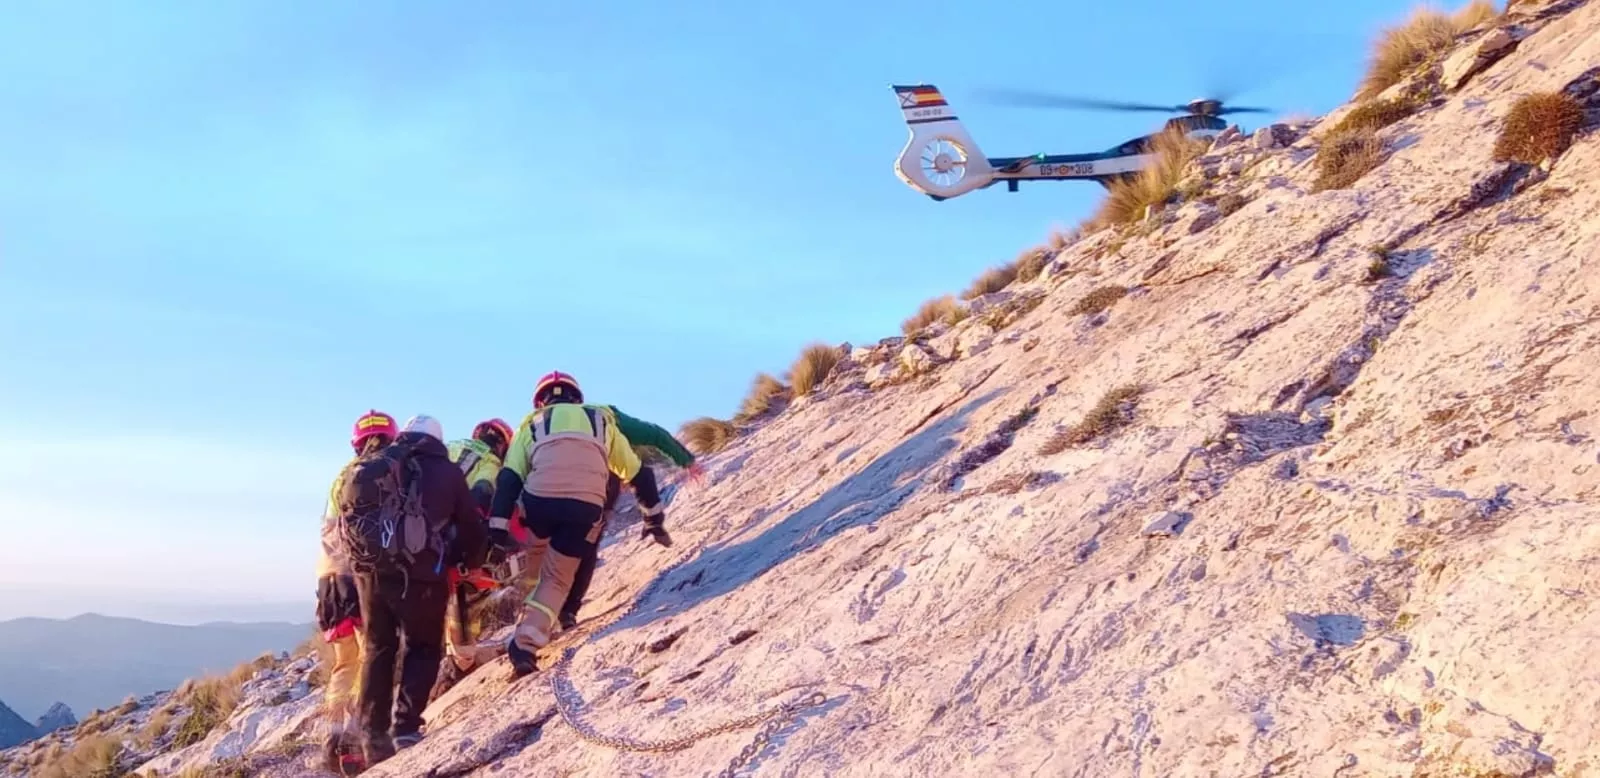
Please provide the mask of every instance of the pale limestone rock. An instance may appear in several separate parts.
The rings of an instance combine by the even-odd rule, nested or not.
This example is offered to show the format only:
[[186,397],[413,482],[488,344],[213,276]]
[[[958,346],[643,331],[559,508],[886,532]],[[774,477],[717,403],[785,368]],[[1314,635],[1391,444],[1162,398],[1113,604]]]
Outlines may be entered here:
[[902,370],[912,375],[920,375],[934,368],[941,360],[933,353],[918,344],[908,344],[900,351],[897,359]]
[[1504,56],[1516,43],[1515,38],[1504,28],[1495,28],[1473,42],[1451,53],[1443,62],[1441,68],[1441,83],[1445,89],[1452,91],[1459,89],[1470,78]]
[[955,355],[962,358],[974,356],[988,349],[992,342],[994,334],[993,328],[983,323],[975,323],[960,332],[955,348]]

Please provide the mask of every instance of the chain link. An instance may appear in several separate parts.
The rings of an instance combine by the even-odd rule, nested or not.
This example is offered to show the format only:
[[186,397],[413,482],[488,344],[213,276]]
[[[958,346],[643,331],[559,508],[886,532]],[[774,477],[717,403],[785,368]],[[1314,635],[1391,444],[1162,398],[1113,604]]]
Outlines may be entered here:
[[[601,733],[580,718],[563,692],[562,686],[576,693],[567,671],[578,646],[568,646],[545,676],[559,716],[584,740],[620,751],[666,753],[682,750],[710,737],[766,724],[718,776],[730,778],[764,749],[774,735],[799,711],[823,704],[828,698],[819,691],[768,710],[722,723],[696,732],[668,739],[648,740]],[[725,517],[716,527],[672,564],[660,570],[652,583],[635,598],[632,604],[619,614],[584,632],[587,636],[602,631],[634,615],[672,573],[695,558],[713,538],[721,538],[730,524]]]

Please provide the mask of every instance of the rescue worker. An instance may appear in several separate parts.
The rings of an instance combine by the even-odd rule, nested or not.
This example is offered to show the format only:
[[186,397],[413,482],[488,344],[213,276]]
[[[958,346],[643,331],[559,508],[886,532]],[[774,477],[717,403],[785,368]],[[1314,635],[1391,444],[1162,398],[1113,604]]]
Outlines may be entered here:
[[471,437],[451,442],[447,446],[450,459],[460,467],[481,510],[487,515],[490,507],[497,476],[510,443],[513,433],[509,425],[498,417],[480,423],[474,427]]
[[[337,512],[334,492],[339,486],[336,478],[327,501],[321,524],[321,552],[317,568],[317,623],[324,641],[332,647],[332,658],[324,694],[324,706],[327,731],[323,745],[323,756],[328,770],[343,775],[353,775],[363,768],[360,750],[352,735],[357,700],[360,688],[362,645],[360,600],[348,558],[339,542],[335,527]],[[391,444],[398,434],[396,422],[390,415],[371,409],[356,420],[350,442],[357,457]]]
[[[699,483],[703,477],[703,471],[692,453],[685,447],[665,428],[626,414],[613,405],[606,405],[617,418],[619,429],[635,447],[652,446],[670,459],[677,467],[687,470],[690,483]],[[600,546],[598,541],[583,560],[575,575],[573,586],[558,616],[562,630],[574,629],[578,622],[578,613],[592,581]],[[603,538],[606,526],[612,514],[622,486],[621,481],[613,474],[608,482],[606,500],[597,537]]]
[[609,407],[584,404],[581,390],[574,377],[558,371],[540,378],[533,396],[534,409],[518,427],[498,479],[489,526],[490,543],[510,547],[510,516],[519,498],[524,510],[523,522],[531,536],[526,563],[534,571],[535,583],[524,601],[523,614],[506,649],[516,678],[535,671],[535,651],[549,643],[579,566],[599,540],[600,520],[606,501],[608,478],[613,474],[633,487],[639,499],[647,534],[664,536],[664,512],[652,469],[644,465],[618,427],[616,415]]
[[[440,677],[434,688],[434,696],[451,686],[473,670],[479,662],[476,646],[484,603],[494,587],[493,577],[481,571],[452,570],[448,584],[450,592],[445,619],[444,643],[446,659],[441,665]],[[469,438],[447,444],[448,457],[461,469],[479,509],[485,516],[489,513],[496,479],[513,434],[508,424],[498,417],[478,423]]]
[[[420,741],[423,713],[440,667],[447,598],[447,569],[458,564],[472,570],[484,565],[486,526],[460,470],[450,462],[438,420],[421,414],[409,420],[391,446],[405,450],[396,454],[419,466],[416,484],[429,541],[405,569],[355,573],[363,621],[365,656],[360,702],[365,758],[369,767]],[[400,679],[396,693],[395,675],[398,657]],[[454,533],[448,545],[437,542]]]

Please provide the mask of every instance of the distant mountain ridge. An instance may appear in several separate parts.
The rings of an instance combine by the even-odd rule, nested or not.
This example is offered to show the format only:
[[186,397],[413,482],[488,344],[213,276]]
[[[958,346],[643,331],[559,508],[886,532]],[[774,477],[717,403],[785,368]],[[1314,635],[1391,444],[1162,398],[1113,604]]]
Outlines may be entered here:
[[72,711],[84,712],[113,707],[130,695],[142,695],[179,685],[183,680],[210,672],[222,672],[264,653],[290,650],[312,634],[311,624],[282,622],[240,623],[215,622],[191,626],[166,624],[87,613],[66,620],[28,617],[0,622],[0,698],[24,724],[28,715],[40,716],[59,701]]
[[30,724],[2,701],[0,701],[0,750],[33,740],[58,729],[76,725],[77,719],[69,707],[57,701],[35,724]]
[[35,726],[26,721],[2,701],[0,701],[0,749],[7,748],[26,742],[35,738],[39,733]]

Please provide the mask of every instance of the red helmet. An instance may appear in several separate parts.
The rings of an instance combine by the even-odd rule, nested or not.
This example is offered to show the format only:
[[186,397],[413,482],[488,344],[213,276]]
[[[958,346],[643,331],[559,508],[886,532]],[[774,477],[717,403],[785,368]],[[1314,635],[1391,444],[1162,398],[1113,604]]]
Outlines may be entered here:
[[392,416],[376,410],[371,410],[359,418],[354,424],[351,442],[352,447],[359,452],[366,440],[376,435],[381,435],[391,439],[398,436],[398,428],[396,422]]
[[512,439],[514,433],[510,427],[504,420],[496,418],[481,422],[475,426],[471,436],[476,439],[482,440],[484,435],[489,432],[497,433],[503,441],[508,442]]
[[535,408],[541,408],[553,401],[558,399],[581,403],[583,399],[581,390],[575,378],[568,374],[558,371],[553,371],[540,379],[534,391],[533,402]]
[[506,422],[498,418],[494,418],[480,423],[472,430],[472,437],[489,445],[496,455],[503,458],[506,454],[514,434]]

